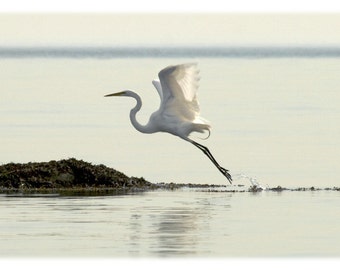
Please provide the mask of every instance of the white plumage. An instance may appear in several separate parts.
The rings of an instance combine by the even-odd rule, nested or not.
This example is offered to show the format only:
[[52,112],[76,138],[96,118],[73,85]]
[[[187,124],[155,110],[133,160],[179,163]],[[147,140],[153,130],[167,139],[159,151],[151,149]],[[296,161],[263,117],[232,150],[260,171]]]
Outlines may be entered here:
[[169,66],[161,70],[158,75],[159,78],[152,81],[159,94],[161,102],[158,110],[151,115],[149,121],[146,125],[142,125],[137,121],[136,116],[137,112],[141,109],[142,103],[140,96],[134,92],[129,90],[117,93],[106,95],[106,97],[115,96],[126,96],[135,98],[137,102],[136,106],[130,111],[130,119],[133,126],[139,131],[144,133],[167,132],[183,139],[193,144],[205,153],[219,170],[231,183],[232,179],[228,171],[219,165],[210,152],[208,148],[196,142],[189,138],[190,133],[194,132],[198,132],[202,133],[206,131],[210,132],[211,127],[207,120],[201,117],[199,103],[197,97],[197,93],[199,85],[199,71],[196,63],[190,63],[172,66]]

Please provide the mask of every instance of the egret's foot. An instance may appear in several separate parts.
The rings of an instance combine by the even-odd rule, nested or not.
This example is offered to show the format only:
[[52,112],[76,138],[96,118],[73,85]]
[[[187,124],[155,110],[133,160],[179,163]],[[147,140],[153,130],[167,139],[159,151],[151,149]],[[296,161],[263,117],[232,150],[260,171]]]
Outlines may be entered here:
[[230,184],[232,184],[232,178],[229,172],[230,171],[222,167],[219,168],[219,169],[222,174],[227,178]]

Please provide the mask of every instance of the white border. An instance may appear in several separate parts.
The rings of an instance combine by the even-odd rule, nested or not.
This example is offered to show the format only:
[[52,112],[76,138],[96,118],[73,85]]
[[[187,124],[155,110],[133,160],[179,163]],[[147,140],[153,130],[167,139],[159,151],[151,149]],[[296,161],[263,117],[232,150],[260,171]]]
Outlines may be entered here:
[[224,0],[164,0],[96,0],[81,0],[79,1],[73,0],[5,0],[1,2],[0,12],[120,12],[153,12],[157,13],[162,12],[197,12],[201,13],[214,12],[340,12],[340,1],[334,0],[286,0],[282,1],[268,0],[236,0],[232,1]]

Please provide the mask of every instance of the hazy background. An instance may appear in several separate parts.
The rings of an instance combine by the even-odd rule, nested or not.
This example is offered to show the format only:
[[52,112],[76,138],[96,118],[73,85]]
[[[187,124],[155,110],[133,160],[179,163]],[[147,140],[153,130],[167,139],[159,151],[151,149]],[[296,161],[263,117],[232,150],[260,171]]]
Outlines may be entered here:
[[276,13],[202,13],[167,13],[159,14],[155,13],[111,14],[100,14],[72,13],[66,14],[40,13],[36,14],[26,13],[17,14],[3,13],[0,17],[1,46],[40,46],[57,45],[68,46],[73,45],[94,46],[107,46],[118,45],[122,46],[153,45],[173,46],[178,45],[252,45],[256,44],[267,45],[305,45],[309,44],[320,45],[340,45],[340,38],[338,31],[340,24],[339,15],[330,13],[311,14],[295,13],[286,14]]

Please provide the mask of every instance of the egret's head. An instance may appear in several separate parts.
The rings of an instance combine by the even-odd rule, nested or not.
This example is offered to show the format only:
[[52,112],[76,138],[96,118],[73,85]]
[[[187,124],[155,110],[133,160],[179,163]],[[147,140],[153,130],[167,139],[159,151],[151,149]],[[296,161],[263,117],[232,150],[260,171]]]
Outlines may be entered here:
[[114,96],[130,97],[134,98],[138,101],[139,99],[139,103],[140,101],[141,103],[140,98],[137,94],[132,91],[128,90],[123,90],[125,91],[110,94],[103,96],[106,97],[116,97]]
[[123,90],[125,91],[110,94],[103,96],[106,97],[120,96],[135,97],[136,97],[136,93],[132,92],[134,91],[127,90]]

